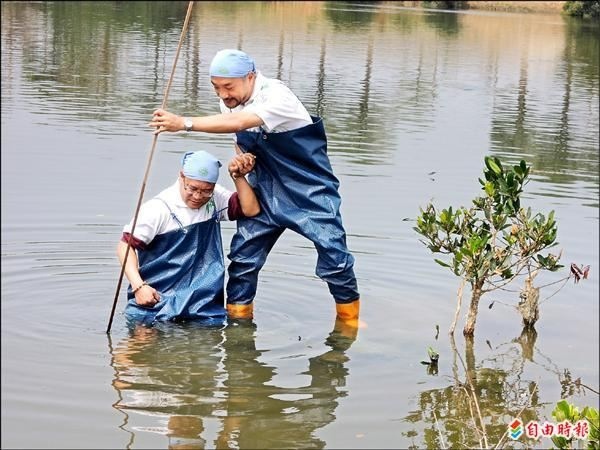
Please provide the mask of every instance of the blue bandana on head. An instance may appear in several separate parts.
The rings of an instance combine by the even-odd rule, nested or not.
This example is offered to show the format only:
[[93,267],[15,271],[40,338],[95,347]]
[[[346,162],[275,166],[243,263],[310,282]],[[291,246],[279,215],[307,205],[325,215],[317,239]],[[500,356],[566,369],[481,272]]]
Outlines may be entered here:
[[250,72],[255,71],[255,65],[253,60],[246,53],[239,50],[231,49],[225,49],[216,53],[211,63],[209,72],[211,77],[240,78],[244,77]]
[[184,176],[194,180],[204,181],[211,183],[216,183],[218,179],[221,162],[212,155],[204,151],[198,151],[196,152],[186,152],[182,159],[182,169]]

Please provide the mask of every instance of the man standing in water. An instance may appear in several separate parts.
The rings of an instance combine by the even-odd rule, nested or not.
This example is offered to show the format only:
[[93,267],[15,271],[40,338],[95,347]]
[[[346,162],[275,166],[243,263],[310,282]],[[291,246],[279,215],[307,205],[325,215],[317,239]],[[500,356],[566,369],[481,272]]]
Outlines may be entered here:
[[256,70],[254,62],[245,52],[232,49],[218,51],[210,65],[211,82],[220,100],[221,114],[198,117],[183,117],[161,109],[156,110],[149,125],[156,128],[156,132],[196,131],[210,133],[234,133],[238,150],[256,155],[255,170],[248,176],[261,205],[261,213],[254,217],[238,220],[238,229],[232,240],[230,255],[229,278],[227,286],[227,311],[231,318],[251,318],[259,273],[265,262],[268,254],[285,229],[291,229],[312,241],[318,253],[316,275],[326,282],[336,304],[337,317],[347,323],[358,326],[360,300],[354,269],[354,258],[348,249],[340,212],[341,198],[338,191],[339,182],[333,172],[327,153],[327,140],[322,119],[311,116],[293,92],[279,80],[267,78]]

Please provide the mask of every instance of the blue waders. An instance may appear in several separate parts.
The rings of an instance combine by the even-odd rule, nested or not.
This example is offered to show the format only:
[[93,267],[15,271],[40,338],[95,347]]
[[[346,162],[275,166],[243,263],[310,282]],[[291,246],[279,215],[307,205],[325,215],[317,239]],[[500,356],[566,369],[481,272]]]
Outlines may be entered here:
[[160,302],[153,307],[144,307],[137,305],[130,286],[128,290],[128,302],[125,313],[129,321],[150,324],[155,321],[197,321],[211,325],[225,324],[227,315],[224,305],[224,261],[220,225],[217,219],[219,213],[215,213],[212,219],[176,229],[155,237],[145,250],[138,250],[139,270],[142,278],[160,293]]
[[322,120],[313,116],[313,123],[302,128],[280,133],[250,132],[246,131],[237,133],[237,144],[242,150],[256,155],[255,170],[248,175],[249,182],[253,187],[261,205],[261,213],[254,217],[237,220],[237,231],[233,237],[229,257],[231,263],[228,269],[227,302],[229,310],[246,305],[251,306],[256,293],[258,276],[272,247],[285,229],[289,228],[312,241],[318,253],[316,275],[326,282],[336,303],[343,304],[357,300],[359,295],[353,267],[354,258],[347,248],[346,237],[340,214],[341,199],[338,190],[339,182],[333,173],[327,153],[327,142]]

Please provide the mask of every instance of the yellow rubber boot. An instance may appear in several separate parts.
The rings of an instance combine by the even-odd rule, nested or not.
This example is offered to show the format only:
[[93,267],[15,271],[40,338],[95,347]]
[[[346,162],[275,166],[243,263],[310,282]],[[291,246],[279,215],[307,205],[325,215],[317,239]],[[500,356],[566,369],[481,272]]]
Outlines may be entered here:
[[227,304],[228,317],[232,319],[253,319],[253,303],[249,304]]
[[336,308],[337,318],[338,318],[348,325],[352,326],[359,327],[359,323],[360,299],[357,299],[349,303],[336,303]]

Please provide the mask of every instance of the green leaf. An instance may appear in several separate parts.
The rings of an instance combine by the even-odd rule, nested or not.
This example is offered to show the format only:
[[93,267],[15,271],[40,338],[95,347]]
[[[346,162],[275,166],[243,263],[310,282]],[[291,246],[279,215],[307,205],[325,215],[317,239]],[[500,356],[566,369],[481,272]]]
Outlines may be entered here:
[[524,177],[525,171],[520,165],[515,165],[513,168],[514,173],[517,174],[517,179],[521,180],[522,181]]
[[570,449],[570,441],[565,438],[561,436],[551,436],[551,439],[557,449],[561,450],[566,449]]
[[509,279],[513,277],[513,273],[511,269],[510,268],[508,269],[503,270],[501,275],[503,279]]
[[428,354],[428,355],[432,361],[437,361],[439,357],[439,355],[430,345],[427,350]]
[[525,160],[521,160],[520,162],[520,166],[523,172],[523,173],[527,172],[527,166]]
[[578,420],[578,410],[572,405],[563,399],[558,402],[555,408],[552,413],[552,415],[558,423],[567,420],[572,422]]
[[435,262],[444,267],[446,267],[450,268],[451,266],[445,262],[441,260],[438,259],[434,259]]
[[491,170],[497,175],[501,175],[502,171],[501,165],[498,159],[494,157],[486,157],[485,160],[486,166]]

